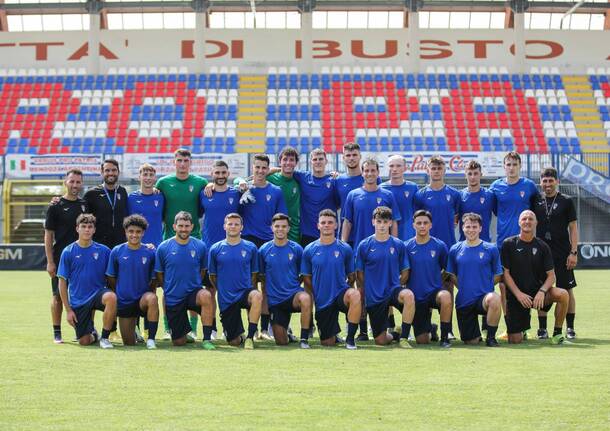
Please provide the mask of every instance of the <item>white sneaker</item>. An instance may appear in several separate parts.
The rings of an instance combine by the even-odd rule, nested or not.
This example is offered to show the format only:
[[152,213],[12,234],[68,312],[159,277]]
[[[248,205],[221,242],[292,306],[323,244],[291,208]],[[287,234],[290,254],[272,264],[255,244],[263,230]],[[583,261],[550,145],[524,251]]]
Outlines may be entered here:
[[165,331],[163,336],[162,339],[166,341],[172,340],[171,339],[171,333],[168,329],[168,331]]
[[451,340],[456,340],[456,339],[455,335],[451,332],[449,332],[448,335],[448,339]]
[[139,343],[144,343],[145,340],[142,335],[140,329],[136,326],[135,330],[135,334],[136,342]]
[[346,349],[351,350],[356,350],[357,348],[358,347],[354,344],[352,344],[346,343]]
[[99,346],[103,349],[111,349],[114,347],[112,343],[108,340],[110,339],[102,338],[101,338],[99,342]]
[[215,341],[217,338],[217,331],[213,330],[212,330],[210,339],[212,340],[210,341]]
[[275,339],[267,332],[269,331],[260,331],[257,338],[259,340],[263,340],[270,341]]
[[187,341],[187,343],[194,343],[196,340],[196,335],[192,331],[188,333],[187,333],[186,337]]
[[150,350],[155,349],[156,349],[156,345],[155,340],[151,339],[148,339],[146,342],[146,348]]

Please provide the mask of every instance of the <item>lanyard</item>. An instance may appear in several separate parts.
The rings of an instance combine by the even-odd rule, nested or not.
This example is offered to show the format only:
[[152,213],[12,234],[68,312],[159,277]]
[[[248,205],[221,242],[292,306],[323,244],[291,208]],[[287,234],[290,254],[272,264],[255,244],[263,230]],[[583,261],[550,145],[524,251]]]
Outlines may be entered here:
[[107,199],[111,207],[112,213],[112,226],[114,229],[115,225],[115,221],[114,212],[116,204],[116,200],[118,192],[118,186],[114,191],[114,193],[113,200],[110,199],[109,193],[105,185],[103,185],[103,189],[105,193]]

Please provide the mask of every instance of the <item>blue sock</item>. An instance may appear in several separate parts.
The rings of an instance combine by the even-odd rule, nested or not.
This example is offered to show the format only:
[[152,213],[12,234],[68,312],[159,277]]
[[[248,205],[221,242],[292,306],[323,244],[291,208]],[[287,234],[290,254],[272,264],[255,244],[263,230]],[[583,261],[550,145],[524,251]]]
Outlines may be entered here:
[[108,330],[104,328],[102,331],[101,338],[104,339],[108,339],[108,338],[110,334],[111,330]]
[[403,322],[402,321],[401,330],[401,334],[400,338],[408,339],[411,329],[411,324]]
[[441,322],[441,341],[448,341],[448,333],[450,332],[451,328],[451,323],[449,322]]
[[268,331],[270,319],[270,315],[268,314],[261,314],[261,331]]
[[253,339],[254,336],[257,330],[258,326],[256,322],[250,322],[249,321],[247,338],[249,338]]
[[354,340],[356,332],[358,328],[358,323],[354,323],[348,322],[348,328],[346,342],[350,344],[355,344],[355,340]]
[[208,340],[207,341],[211,340],[212,326],[209,326],[203,325],[203,339],[204,341]]
[[151,340],[155,340],[156,335],[158,327],[158,321],[148,321],[148,339]]
[[301,332],[300,339],[302,341],[307,341],[309,337],[310,328],[301,328]]

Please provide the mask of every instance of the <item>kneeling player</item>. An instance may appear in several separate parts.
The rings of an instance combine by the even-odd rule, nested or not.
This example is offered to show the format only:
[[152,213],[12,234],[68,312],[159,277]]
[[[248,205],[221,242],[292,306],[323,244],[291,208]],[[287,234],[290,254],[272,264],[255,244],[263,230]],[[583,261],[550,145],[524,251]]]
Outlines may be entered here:
[[[255,244],[241,238],[243,223],[242,217],[236,213],[229,213],[224,219],[224,227],[226,234],[226,239],[216,243],[210,248],[209,259],[209,273],[210,281],[217,290],[221,321],[225,332],[227,342],[234,347],[243,344],[245,349],[254,349],[253,338],[256,332],[261,312],[263,295],[256,289],[258,268],[258,252]],[[242,337],[244,330],[241,314],[242,309],[248,310],[248,330],[246,338]]]
[[207,250],[205,245],[202,241],[190,236],[194,226],[191,214],[185,211],[180,211],[175,215],[173,227],[176,236],[161,243],[156,253],[155,262],[155,269],[159,283],[163,286],[166,312],[173,345],[178,346],[185,345],[189,340],[186,335],[192,330],[187,313],[190,310],[200,314],[203,328],[203,338],[202,347],[206,350],[214,350],[216,346],[211,342],[212,324],[215,309],[213,292],[207,289],[202,288],[202,281],[205,276],[207,261]]
[[308,339],[311,321],[312,302],[310,296],[300,286],[301,281],[299,275],[303,251],[302,247],[297,243],[288,239],[288,233],[290,229],[289,217],[281,213],[273,215],[271,228],[275,239],[264,244],[259,251],[259,278],[268,302],[271,316],[271,322],[276,345],[287,345],[289,340],[287,331],[292,312],[301,312],[301,325],[300,348],[309,349]]
[[304,278],[305,289],[313,295],[316,308],[315,316],[322,346],[334,346],[337,341],[337,335],[340,330],[338,320],[339,312],[347,313],[348,331],[346,341],[346,348],[352,350],[356,349],[355,336],[362,310],[361,301],[361,296],[357,289],[351,287],[355,280],[353,253],[349,245],[335,238],[335,234],[337,226],[337,216],[335,212],[329,209],[320,211],[318,219],[319,239],[309,244],[304,250],[301,271]]
[[553,344],[569,344],[562,335],[562,327],[567,311],[569,303],[569,294],[565,289],[554,287],[555,277],[552,255],[549,246],[542,240],[535,237],[537,221],[534,213],[529,210],[524,210],[519,217],[520,234],[504,240],[501,253],[504,270],[504,281],[507,287],[507,330],[509,343],[519,343],[523,341],[523,332],[530,328],[530,308],[547,311],[556,303],[555,324],[553,336],[551,340]]
[[109,248],[92,240],[95,229],[96,218],[91,214],[80,214],[76,220],[76,228],[78,235],[78,240],[69,245],[62,251],[58,273],[60,295],[65,309],[68,323],[75,328],[78,341],[80,345],[89,345],[98,341],[98,335],[94,327],[93,316],[93,310],[103,311],[103,328],[99,344],[104,349],[114,347],[108,338],[116,318],[116,311],[117,299],[115,293],[106,288],[106,279],[104,274],[110,254]]
[[126,217],[123,221],[127,242],[115,247],[111,252],[106,273],[110,287],[116,292],[118,300],[118,314],[121,335],[124,345],[136,345],[135,327],[139,317],[146,317],[148,324],[148,338],[146,345],[148,349],[156,349],[155,338],[158,326],[159,312],[158,299],[155,292],[156,288],[156,282],[154,275],[155,252],[142,244],[142,239],[148,226],[146,219],[142,216],[137,214]]
[[425,210],[417,210],[413,217],[413,226],[416,232],[416,236],[406,242],[406,246],[410,263],[410,273],[408,286],[415,296],[415,314],[413,322],[414,332],[418,344],[426,344],[437,339],[435,325],[431,325],[431,309],[438,309],[440,314],[441,332],[440,346],[446,348],[450,347],[449,336],[451,325],[451,315],[453,304],[451,293],[443,288],[443,276],[447,261],[447,247],[442,241],[430,235],[430,230],[432,226],[432,216],[430,212]]
[[[409,274],[409,263],[404,242],[390,235],[390,229],[392,225],[392,209],[382,206],[374,209],[372,222],[374,226],[375,233],[361,241],[356,252],[356,270],[357,279],[360,289],[364,291],[366,309],[369,317],[376,345],[386,345],[396,340],[400,340],[401,347],[410,348],[408,341],[409,333],[413,320],[415,309],[414,297],[411,291],[403,287],[407,282]],[[395,332],[390,335],[387,331],[388,310],[391,305],[402,311],[403,316],[401,335]]]
[[486,315],[487,331],[486,346],[495,347],[499,345],[495,337],[501,315],[501,297],[494,290],[494,286],[501,280],[502,270],[498,249],[495,245],[481,240],[479,236],[482,229],[482,217],[475,213],[467,213],[462,216],[462,229],[466,239],[452,246],[449,252],[447,271],[458,288],[458,292],[455,302],[459,329],[462,341],[467,344],[478,344],[481,338],[481,334],[478,321],[478,315]]

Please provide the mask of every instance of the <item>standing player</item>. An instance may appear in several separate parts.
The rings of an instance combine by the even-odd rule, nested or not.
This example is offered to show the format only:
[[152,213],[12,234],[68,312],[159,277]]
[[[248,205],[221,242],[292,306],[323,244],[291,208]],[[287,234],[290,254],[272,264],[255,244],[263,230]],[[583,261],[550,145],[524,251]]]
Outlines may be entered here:
[[405,241],[413,237],[415,232],[412,225],[412,221],[414,209],[414,201],[418,188],[416,184],[410,181],[407,181],[403,178],[407,168],[405,158],[399,155],[391,155],[388,159],[389,180],[381,184],[381,187],[392,192],[400,212],[400,219],[398,222],[398,233],[397,237],[403,241]]
[[535,237],[537,221],[534,213],[530,210],[524,210],[519,217],[520,231],[518,235],[507,238],[504,242],[501,251],[502,263],[504,270],[504,280],[507,288],[507,330],[509,343],[521,343],[523,339],[523,332],[530,328],[530,308],[547,311],[556,303],[555,324],[553,336],[551,340],[553,344],[570,343],[564,340],[562,329],[569,303],[569,295],[567,291],[558,287],[553,287],[555,280],[553,265],[553,258],[549,246],[541,239]]
[[[186,149],[177,149],[174,154],[175,173],[167,175],[159,179],[156,184],[156,188],[161,191],[165,199],[164,222],[163,239],[165,240],[174,237],[175,233],[173,229],[173,225],[176,214],[181,211],[186,211],[191,215],[193,224],[191,236],[201,240],[199,217],[199,196],[201,191],[208,183],[205,178],[190,173],[192,162],[192,156],[190,151]],[[197,329],[197,313],[190,311],[190,321],[192,329],[192,333],[189,337],[196,337]],[[164,316],[165,335],[164,339],[169,338],[167,317]]]
[[[351,142],[343,145],[343,152],[342,156],[343,162],[348,171],[336,177],[335,182],[336,200],[340,209],[340,218],[339,229],[341,229],[343,222],[343,209],[349,192],[362,186],[364,182],[361,167],[361,150],[359,144]],[[348,243],[353,244],[353,233],[352,231]]]
[[[242,217],[235,213],[230,213],[225,218],[224,229],[226,233],[226,239],[216,243],[211,248],[209,254],[209,263],[210,281],[218,293],[218,299],[221,320],[228,344],[234,346],[243,345],[245,349],[254,349],[253,339],[256,332],[262,306],[263,296],[256,288],[258,268],[258,256],[256,244],[241,238],[241,234],[243,227]],[[248,309],[248,331],[245,340],[243,336],[244,330],[241,314],[242,309]]]
[[411,268],[407,287],[412,291],[415,297],[415,314],[413,322],[414,333],[417,343],[427,344],[437,339],[435,326],[431,324],[431,308],[438,309],[440,314],[441,330],[440,346],[446,348],[450,347],[449,336],[451,325],[451,315],[453,304],[452,297],[449,291],[443,288],[443,277],[447,262],[447,248],[443,241],[431,236],[430,232],[433,226],[433,221],[431,213],[425,210],[416,210],[413,219],[413,226],[416,232],[416,236],[406,242],[406,246]]
[[304,250],[301,271],[306,291],[313,295],[316,308],[315,315],[322,346],[334,346],[337,342],[337,334],[339,330],[338,316],[339,312],[347,313],[348,329],[346,341],[346,348],[352,350],[356,349],[355,336],[362,310],[360,291],[352,287],[355,279],[353,252],[349,245],[336,239],[335,233],[337,228],[337,216],[334,211],[327,209],[320,212],[318,220],[318,226],[320,233],[320,238],[307,246]]
[[281,188],[288,211],[288,215],[290,218],[290,229],[288,235],[289,239],[296,242],[300,242],[300,208],[301,196],[299,184],[294,178],[294,174],[299,158],[299,153],[293,148],[289,146],[283,148],[278,157],[279,161],[280,172],[268,175],[267,180],[271,183]]
[[201,240],[190,236],[194,227],[191,214],[185,211],[181,211],[176,214],[172,229],[175,233],[174,237],[164,241],[157,249],[155,260],[155,271],[164,291],[166,314],[170,328],[173,345],[179,346],[195,340],[186,336],[193,329],[187,315],[187,310],[193,311],[201,316],[203,335],[202,347],[206,350],[213,350],[216,346],[211,342],[212,324],[215,311],[213,290],[202,288],[202,281],[205,275],[207,264],[207,248]]
[[82,172],[77,169],[72,169],[66,173],[64,181],[66,192],[56,204],[51,204],[47,209],[45,224],[44,243],[47,262],[47,272],[51,278],[52,294],[51,311],[54,336],[54,343],[59,344],[63,343],[61,328],[62,306],[59,290],[59,281],[57,275],[57,269],[63,249],[78,239],[77,232],[75,228],[77,216],[86,212],[86,202],[78,197],[83,187]]
[[292,312],[301,312],[301,325],[300,348],[309,349],[308,341],[311,322],[312,305],[310,296],[301,287],[301,278],[299,274],[303,251],[302,247],[297,243],[288,239],[290,229],[289,216],[279,213],[272,218],[272,228],[274,235],[274,239],[264,244],[259,251],[259,278],[266,294],[271,316],[271,322],[276,345],[287,345],[289,341],[287,332]]
[[141,242],[147,244],[152,244],[156,247],[163,241],[163,213],[165,204],[165,200],[163,194],[154,192],[154,187],[156,179],[156,169],[148,163],[143,163],[139,169],[139,174],[140,188],[128,195],[128,215],[138,214],[142,215],[148,223],[148,227],[145,231]]
[[470,160],[465,169],[465,174],[468,186],[460,191],[459,212],[458,212],[460,223],[459,229],[460,231],[460,241],[465,241],[462,220],[465,213],[474,213],[480,215],[482,224],[480,238],[486,242],[491,242],[490,229],[492,215],[496,210],[496,199],[494,194],[481,185],[482,172],[480,163],[475,160]]
[[[382,206],[375,209],[372,217],[375,233],[360,242],[356,254],[356,272],[358,283],[365,296],[366,310],[369,316],[375,341],[379,345],[386,345],[396,340],[400,340],[400,347],[411,348],[408,339],[415,311],[415,305],[413,293],[404,287],[409,276],[409,262],[405,245],[403,241],[390,235],[390,227],[392,223],[392,212],[390,208]],[[402,328],[401,335],[395,332],[391,336],[387,331],[388,310],[391,304],[402,311]]]
[[147,220],[143,216],[136,214],[125,218],[123,224],[128,242],[117,246],[111,251],[106,271],[109,287],[117,294],[117,315],[119,319],[119,326],[124,345],[136,345],[135,330],[136,324],[140,317],[146,317],[148,325],[148,338],[146,345],[148,349],[156,349],[155,338],[158,326],[159,310],[154,273],[155,252],[141,243],[148,226]]
[[486,346],[495,347],[499,345],[495,337],[501,315],[501,297],[494,292],[494,287],[500,280],[503,272],[500,261],[499,251],[494,244],[483,241],[480,237],[482,226],[482,219],[480,215],[475,213],[465,213],[462,218],[461,222],[466,239],[457,243],[450,249],[447,269],[459,291],[455,301],[458,324],[462,341],[467,344],[478,344],[481,338],[481,334],[477,319],[478,315],[486,316],[486,325],[487,331]]
[[117,299],[115,293],[106,288],[106,279],[104,275],[111,249],[92,240],[95,230],[96,218],[91,214],[84,213],[78,216],[76,222],[76,230],[78,234],[78,240],[70,244],[62,251],[58,272],[60,294],[66,313],[66,318],[69,324],[75,328],[78,341],[80,345],[89,345],[98,341],[98,334],[94,327],[93,310],[103,310],[103,328],[99,344],[102,349],[114,348],[108,338],[116,318],[116,311]]
[[[540,183],[543,194],[536,195],[532,201],[532,209],[536,215],[538,221],[536,236],[544,240],[550,247],[553,259],[556,279],[556,286],[567,290],[570,299],[566,319],[567,326],[566,337],[571,340],[576,337],[574,329],[575,307],[575,300],[573,290],[576,286],[576,282],[573,271],[577,263],[578,227],[574,204],[571,198],[558,192],[559,181],[556,168],[545,168],[541,173]],[[539,319],[540,327],[538,331],[539,337],[546,332],[546,313],[539,311]]]

